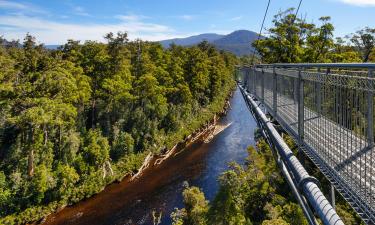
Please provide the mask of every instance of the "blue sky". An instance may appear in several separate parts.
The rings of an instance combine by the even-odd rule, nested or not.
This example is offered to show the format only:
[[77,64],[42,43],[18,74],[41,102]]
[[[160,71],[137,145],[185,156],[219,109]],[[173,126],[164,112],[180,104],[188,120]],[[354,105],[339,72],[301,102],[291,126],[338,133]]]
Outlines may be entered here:
[[[226,34],[239,29],[248,29],[258,32],[266,5],[268,0],[130,0],[0,0],[0,34],[8,39],[22,39],[28,31],[35,36],[39,42],[49,44],[62,44],[69,38],[77,40],[95,40],[102,41],[105,33],[121,31],[127,31],[131,39],[139,38],[153,41],[171,38],[188,36],[203,33],[214,33]],[[317,22],[320,16],[331,16],[336,29],[335,36],[343,36],[366,26],[375,27],[375,0],[303,0],[299,15],[307,18],[308,22]],[[270,27],[272,16],[279,11],[298,6],[298,0],[272,0],[265,28]]]

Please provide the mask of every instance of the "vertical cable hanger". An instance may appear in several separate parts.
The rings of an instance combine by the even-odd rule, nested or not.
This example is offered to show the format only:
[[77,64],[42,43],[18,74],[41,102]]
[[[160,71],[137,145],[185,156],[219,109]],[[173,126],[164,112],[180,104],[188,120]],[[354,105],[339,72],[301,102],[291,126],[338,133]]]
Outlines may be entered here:
[[[258,37],[256,43],[257,46],[258,42],[260,39],[264,25],[265,20],[267,15],[271,0],[268,0],[268,2],[265,13],[263,19],[262,24],[260,30],[259,34],[258,32]],[[254,64],[254,60],[256,51],[256,45],[253,50],[252,58],[251,63],[252,66]]]
[[[292,21],[290,25],[290,28],[293,26],[297,18],[301,5],[303,0],[300,0],[297,8],[293,18],[292,17]],[[293,52],[290,52],[290,57],[292,60],[293,56]],[[289,53],[288,54],[289,56]]]
[[301,5],[303,0],[300,0],[296,11],[295,16],[292,22],[292,26],[293,25],[298,15],[300,8]]

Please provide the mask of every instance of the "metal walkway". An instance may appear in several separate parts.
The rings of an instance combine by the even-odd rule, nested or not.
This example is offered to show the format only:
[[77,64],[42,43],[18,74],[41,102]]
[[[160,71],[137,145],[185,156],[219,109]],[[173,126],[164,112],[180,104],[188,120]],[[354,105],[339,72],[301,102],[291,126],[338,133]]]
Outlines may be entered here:
[[338,191],[358,213],[367,224],[375,224],[375,177],[374,128],[374,107],[373,103],[375,82],[373,75],[374,64],[276,64],[274,65],[262,65],[251,68],[247,67],[240,68],[239,77],[246,89],[256,97],[279,124],[288,132]]

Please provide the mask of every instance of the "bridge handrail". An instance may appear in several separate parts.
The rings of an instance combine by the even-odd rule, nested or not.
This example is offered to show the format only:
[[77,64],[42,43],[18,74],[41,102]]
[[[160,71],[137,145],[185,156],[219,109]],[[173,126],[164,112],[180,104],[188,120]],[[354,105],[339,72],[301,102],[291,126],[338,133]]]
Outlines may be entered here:
[[[371,69],[375,69],[375,63],[276,63],[272,64],[257,64],[253,66],[257,67],[275,67],[282,68],[280,67],[287,68],[360,68]],[[249,65],[248,65],[244,65],[243,67],[253,67]]]

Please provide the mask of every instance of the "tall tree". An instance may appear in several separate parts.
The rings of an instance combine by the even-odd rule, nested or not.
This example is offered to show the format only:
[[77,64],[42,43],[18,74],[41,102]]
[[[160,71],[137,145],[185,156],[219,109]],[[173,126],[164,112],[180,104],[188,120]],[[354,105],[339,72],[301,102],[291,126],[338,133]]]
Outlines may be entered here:
[[301,62],[304,54],[304,48],[303,48],[307,38],[311,33],[315,26],[314,24],[310,24],[301,19],[296,17],[294,13],[294,7],[287,10],[282,12],[281,12],[274,16],[273,22],[274,26],[268,30],[269,34],[270,35],[253,43],[263,62],[268,63],[273,63],[277,62],[284,63],[294,63]]
[[333,35],[334,28],[330,22],[330,17],[322,17],[318,19],[323,23],[319,28],[313,28],[307,38],[306,43],[306,50],[304,53],[304,61],[312,63],[321,62],[327,62],[329,54],[329,51],[333,48],[334,44]]
[[359,52],[361,53],[363,62],[368,62],[370,55],[374,48],[375,44],[375,29],[367,27],[358,31],[354,34],[352,34],[350,39],[351,41]]

